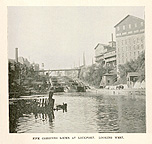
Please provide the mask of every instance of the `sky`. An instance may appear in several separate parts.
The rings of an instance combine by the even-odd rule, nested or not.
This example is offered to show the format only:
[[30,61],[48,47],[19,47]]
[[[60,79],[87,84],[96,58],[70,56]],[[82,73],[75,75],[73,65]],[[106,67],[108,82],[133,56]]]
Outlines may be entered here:
[[127,14],[132,15],[144,19],[144,7],[8,7],[8,54],[8,58],[15,59],[15,48],[18,48],[19,52],[19,56],[26,58],[32,63],[33,62],[40,64],[40,68],[43,62],[44,64],[44,69],[51,69],[72,68],[76,66],[82,65],[83,61],[83,52],[85,56],[86,65],[92,64],[92,58],[94,62],[95,53],[94,49],[98,43],[108,44],[109,41],[111,41],[111,33],[114,33],[114,39],[115,41],[115,31],[114,26],[123,19]]

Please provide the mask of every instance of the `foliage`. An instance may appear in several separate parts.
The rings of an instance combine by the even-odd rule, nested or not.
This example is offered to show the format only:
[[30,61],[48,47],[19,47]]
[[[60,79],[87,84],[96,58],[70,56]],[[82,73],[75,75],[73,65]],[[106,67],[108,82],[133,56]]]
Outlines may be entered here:
[[29,67],[24,64],[19,63],[14,61],[13,63],[9,62],[8,66],[9,72],[9,93],[16,93],[19,95],[17,96],[24,94],[29,91],[29,88],[31,88],[35,89],[32,83],[34,81],[41,81],[42,83],[42,88],[46,89],[45,88],[47,87],[46,78],[47,77],[43,77],[41,76],[36,72],[35,72],[33,67],[31,64]]
[[121,65],[118,66],[119,70],[119,75],[121,79],[126,79],[127,74],[130,72],[137,72],[139,73],[139,77],[138,80],[141,81],[145,80],[145,52],[143,51],[136,60],[133,61],[132,59],[131,61],[126,63],[127,64]]
[[99,86],[100,83],[103,75],[106,73],[106,67],[103,66],[105,65],[101,63],[97,65],[95,64],[94,64],[90,66],[82,68],[81,72],[80,73],[80,79],[81,79],[91,85],[98,86]]

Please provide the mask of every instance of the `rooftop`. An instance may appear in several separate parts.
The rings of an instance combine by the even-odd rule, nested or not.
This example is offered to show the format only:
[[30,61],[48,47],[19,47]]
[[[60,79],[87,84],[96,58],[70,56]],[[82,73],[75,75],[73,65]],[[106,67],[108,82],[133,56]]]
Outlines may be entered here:
[[99,43],[98,43],[96,47],[94,48],[95,50],[98,46],[109,47],[111,46],[105,44]]
[[127,74],[127,78],[129,76],[138,76],[140,74],[137,72],[130,72]]
[[126,19],[129,17],[131,17],[135,19],[145,21],[142,19],[131,15],[127,15],[126,17],[122,19],[119,23],[118,23],[113,27],[116,27]]

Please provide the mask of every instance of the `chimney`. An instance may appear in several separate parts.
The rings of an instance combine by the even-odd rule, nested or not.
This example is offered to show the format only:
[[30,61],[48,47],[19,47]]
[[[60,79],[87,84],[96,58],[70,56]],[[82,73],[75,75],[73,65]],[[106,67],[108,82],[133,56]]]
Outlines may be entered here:
[[15,51],[15,61],[18,62],[18,48],[16,48]]

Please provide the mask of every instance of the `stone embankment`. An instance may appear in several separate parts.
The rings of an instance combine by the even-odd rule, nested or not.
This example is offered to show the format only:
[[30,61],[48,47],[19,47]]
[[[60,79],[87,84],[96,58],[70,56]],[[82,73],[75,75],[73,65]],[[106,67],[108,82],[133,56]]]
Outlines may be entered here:
[[93,88],[87,91],[91,94],[92,92],[92,94],[101,95],[117,95],[132,96],[145,96],[146,94],[145,93],[145,89],[119,89],[121,90],[116,89],[118,90],[114,89],[113,90],[107,89],[99,89]]

